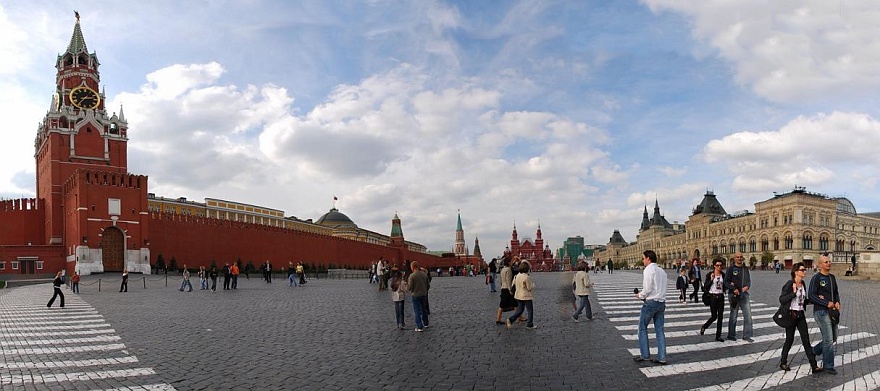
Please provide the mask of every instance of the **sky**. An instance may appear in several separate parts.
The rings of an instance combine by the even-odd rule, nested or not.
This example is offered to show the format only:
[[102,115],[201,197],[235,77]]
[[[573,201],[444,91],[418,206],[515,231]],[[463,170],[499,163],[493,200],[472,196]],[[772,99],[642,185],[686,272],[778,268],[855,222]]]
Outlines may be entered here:
[[851,199],[859,213],[879,211],[880,71],[880,3],[859,1],[535,1],[353,1],[0,1],[0,198],[35,197],[34,137],[55,89],[55,58],[68,47],[78,10],[87,48],[98,55],[107,111],[123,110],[129,124],[129,172],[149,176],[149,191],[163,197],[218,198],[278,209],[302,219],[317,219],[335,205],[361,228],[389,234],[394,213],[400,216],[405,238],[436,250],[452,250],[459,212],[470,252],[477,237],[484,257],[503,253],[515,225],[521,238],[534,239],[539,224],[546,244],[555,251],[567,237],[582,236],[587,244],[606,244],[615,229],[628,241],[635,241],[644,208],[658,203],[666,220],[684,222],[707,191],[713,191],[729,213],[754,209],[754,204],[802,185],[807,191]]

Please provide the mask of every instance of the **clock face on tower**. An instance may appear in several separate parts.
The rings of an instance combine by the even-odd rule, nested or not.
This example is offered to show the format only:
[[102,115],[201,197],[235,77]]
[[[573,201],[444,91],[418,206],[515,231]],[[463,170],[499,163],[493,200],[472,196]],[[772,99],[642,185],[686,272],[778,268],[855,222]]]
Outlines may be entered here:
[[100,97],[96,91],[84,86],[80,86],[71,90],[69,97],[72,104],[78,108],[87,109],[93,109],[97,108],[100,102]]

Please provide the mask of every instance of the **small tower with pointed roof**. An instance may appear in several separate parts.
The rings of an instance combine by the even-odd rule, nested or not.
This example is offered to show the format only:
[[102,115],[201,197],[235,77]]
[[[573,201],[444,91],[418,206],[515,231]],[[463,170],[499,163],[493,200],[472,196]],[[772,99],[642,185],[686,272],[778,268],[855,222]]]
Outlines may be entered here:
[[453,253],[458,256],[466,255],[466,245],[464,237],[464,233],[462,224],[460,210],[457,217],[457,223],[455,235],[455,241],[453,249]]
[[390,246],[396,246],[403,247],[405,244],[404,238],[401,225],[401,221],[396,211],[392,221],[392,227],[389,242]]

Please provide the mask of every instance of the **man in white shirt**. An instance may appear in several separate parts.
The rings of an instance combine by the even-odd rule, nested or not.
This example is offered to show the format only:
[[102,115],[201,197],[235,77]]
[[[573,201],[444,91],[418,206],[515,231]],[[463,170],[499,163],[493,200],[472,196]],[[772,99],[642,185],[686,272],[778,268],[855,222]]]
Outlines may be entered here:
[[653,320],[658,348],[657,357],[651,361],[656,364],[666,365],[666,345],[664,329],[665,307],[665,302],[667,290],[667,273],[657,265],[657,255],[653,250],[648,250],[643,253],[643,263],[645,267],[643,274],[643,289],[635,293],[637,299],[644,301],[640,315],[638,331],[639,340],[640,356],[634,357],[634,361],[639,362],[647,361],[651,358],[648,343],[647,325]]

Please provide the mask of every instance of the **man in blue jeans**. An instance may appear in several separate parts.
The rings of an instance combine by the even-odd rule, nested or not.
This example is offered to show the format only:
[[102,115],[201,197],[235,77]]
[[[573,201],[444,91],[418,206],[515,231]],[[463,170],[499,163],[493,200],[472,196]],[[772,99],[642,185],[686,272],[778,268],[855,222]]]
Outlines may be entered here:
[[814,318],[822,336],[822,340],[813,347],[813,352],[817,357],[821,354],[825,372],[833,375],[837,373],[834,367],[834,352],[833,343],[836,342],[838,325],[833,323],[829,315],[829,310],[835,309],[840,311],[840,298],[835,276],[830,273],[831,263],[826,252],[818,258],[818,273],[814,275],[810,282],[808,295],[814,307]]
[[410,264],[412,272],[408,278],[407,287],[411,295],[414,313],[414,318],[416,326],[414,331],[419,332],[423,332],[425,328],[429,327],[428,316],[429,310],[427,307],[427,296],[429,288],[429,280],[427,274],[420,269],[418,262],[414,261]]
[[665,271],[656,265],[657,259],[656,253],[650,249],[643,253],[643,263],[645,267],[643,275],[643,289],[635,292],[636,298],[644,301],[640,315],[638,331],[639,340],[640,356],[634,357],[634,361],[639,362],[647,361],[651,358],[648,343],[647,325],[653,320],[658,349],[656,358],[652,362],[656,364],[666,365],[666,345],[664,328],[665,318],[665,301],[667,290],[667,277]]
[[729,314],[727,341],[736,341],[736,325],[740,308],[743,314],[743,340],[753,343],[753,326],[749,300],[750,278],[749,269],[743,263],[743,254],[737,251],[734,256],[734,265],[731,266],[725,276],[725,283],[727,286],[731,301],[731,308]]

